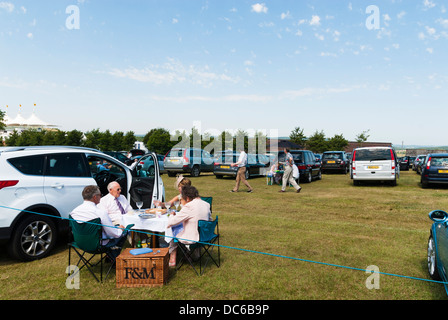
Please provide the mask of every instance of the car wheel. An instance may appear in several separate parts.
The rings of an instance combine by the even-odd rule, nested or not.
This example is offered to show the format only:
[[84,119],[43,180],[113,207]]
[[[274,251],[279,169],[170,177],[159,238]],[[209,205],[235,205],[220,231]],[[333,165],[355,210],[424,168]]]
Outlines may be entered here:
[[421,184],[422,188],[428,188],[429,185],[428,182],[424,181],[422,177],[421,179]]
[[218,179],[222,179],[224,177],[221,175],[216,175],[214,176]]
[[15,229],[8,248],[11,255],[19,260],[28,261],[44,258],[50,253],[56,242],[57,232],[55,223],[50,218],[43,216],[37,216],[33,215],[28,217],[21,221]]
[[322,178],[322,172],[320,169],[317,177],[318,180],[321,180]]
[[195,165],[195,167],[194,165],[191,171],[191,176],[194,177],[198,177],[200,175],[200,171],[199,166]]
[[311,172],[307,172],[305,178],[305,182],[307,183],[311,183],[312,181],[312,174]]
[[175,177],[176,175],[176,173],[175,172],[167,171],[168,176],[171,177]]
[[245,174],[245,178],[246,180],[250,179],[250,174],[248,170],[246,170]]
[[431,234],[428,240],[427,257],[428,266],[428,270],[430,277],[434,280],[441,280],[441,278],[438,272],[437,262],[436,253],[435,242],[432,234]]
[[155,176],[155,170],[154,166],[151,166],[148,170],[148,175],[151,177]]

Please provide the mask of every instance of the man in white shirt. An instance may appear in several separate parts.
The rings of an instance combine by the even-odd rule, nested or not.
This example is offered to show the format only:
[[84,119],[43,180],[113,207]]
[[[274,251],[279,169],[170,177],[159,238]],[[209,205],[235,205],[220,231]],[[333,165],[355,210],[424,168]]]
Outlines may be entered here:
[[102,197],[98,205],[98,207],[106,211],[109,215],[114,225],[118,225],[122,224],[122,215],[127,213],[128,211],[132,209],[128,201],[121,193],[121,187],[118,182],[110,182],[107,188],[109,192],[106,196]]
[[233,192],[238,192],[240,182],[242,182],[247,186],[248,190],[247,192],[249,193],[253,192],[253,189],[247,181],[245,177],[246,172],[247,160],[247,155],[244,149],[242,147],[241,152],[238,160],[236,163],[232,163],[231,166],[233,167],[237,166],[238,168],[235,187],[230,191]]
[[93,185],[84,188],[82,195],[84,202],[73,210],[70,214],[75,221],[79,222],[86,222],[100,217],[103,233],[102,237],[103,239],[102,244],[108,247],[116,247],[114,251],[114,257],[118,256],[126,239],[127,231],[123,231],[124,227],[120,225],[119,227],[113,227],[113,224],[107,212],[97,207],[97,205],[101,198],[101,193],[98,187]]

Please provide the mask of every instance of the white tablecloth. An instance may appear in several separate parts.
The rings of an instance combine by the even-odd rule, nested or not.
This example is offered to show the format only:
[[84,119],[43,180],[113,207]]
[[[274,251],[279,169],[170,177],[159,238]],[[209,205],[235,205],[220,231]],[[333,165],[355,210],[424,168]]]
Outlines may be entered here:
[[139,215],[140,213],[136,211],[122,215],[122,225],[126,227],[126,226],[130,224],[135,224],[131,229],[140,230],[146,230],[150,232],[158,232],[165,233],[165,240],[168,244],[172,240],[172,236],[173,236],[171,228],[167,228],[168,222],[168,217],[166,214],[159,217],[155,217],[150,219],[141,218]]

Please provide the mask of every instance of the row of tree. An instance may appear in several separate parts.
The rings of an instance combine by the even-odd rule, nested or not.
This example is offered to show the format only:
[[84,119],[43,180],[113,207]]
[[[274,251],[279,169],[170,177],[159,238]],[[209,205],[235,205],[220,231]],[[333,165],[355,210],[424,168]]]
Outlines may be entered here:
[[[173,136],[164,128],[151,129],[142,139],[146,147],[150,150],[160,154],[165,154],[173,147],[196,147],[205,149],[211,153],[219,149],[223,150],[231,148],[236,151],[242,146],[252,152],[266,150],[267,137],[262,132],[256,132],[249,137],[248,133],[243,130],[239,130],[234,133],[224,131],[217,135],[212,135],[208,133],[201,134],[194,126],[190,133],[176,131]],[[87,147],[105,151],[131,150],[137,138],[133,131],[126,132],[118,131],[113,133],[108,130],[101,132],[98,128],[84,133],[78,130],[67,131],[57,130],[43,130],[29,129],[21,132],[15,131],[4,141],[7,146],[65,145]],[[302,128],[296,127],[290,134],[290,140],[305,149],[318,153],[329,151],[343,150],[348,144],[348,140],[341,134],[337,134],[332,137],[327,138],[322,130],[317,130],[309,137],[305,136]],[[369,138],[369,129],[357,135],[355,141],[361,144]],[[5,112],[0,110],[0,131],[5,128],[4,118]]]
[[112,133],[108,130],[102,132],[98,129],[97,129],[84,133],[78,130],[67,131],[57,130],[42,130],[31,129],[20,132],[14,130],[10,136],[5,141],[6,146],[28,146],[51,145],[76,146],[92,148],[105,151],[120,150],[128,150],[132,149],[136,139],[134,132],[130,131],[126,133],[119,131]]
[[[337,134],[330,138],[327,138],[322,130],[320,131],[316,130],[312,135],[308,137],[304,135],[303,131],[300,127],[296,127],[291,133],[289,137],[291,141],[299,145],[304,149],[310,150],[316,153],[321,153],[325,151],[335,151],[344,150],[348,145],[348,140],[341,134]],[[367,130],[357,135],[355,141],[362,145],[363,142],[366,142],[369,137],[369,130]]]

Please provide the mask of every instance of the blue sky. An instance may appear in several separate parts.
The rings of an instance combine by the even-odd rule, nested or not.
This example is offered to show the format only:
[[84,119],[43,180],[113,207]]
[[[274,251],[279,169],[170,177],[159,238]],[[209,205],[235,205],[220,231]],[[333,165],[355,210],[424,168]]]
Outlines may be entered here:
[[[0,109],[7,110],[10,117],[16,116],[20,104],[23,117],[31,116],[35,102],[38,117],[63,129],[129,131],[143,134],[152,128],[182,129],[189,130],[196,122],[202,130],[261,130],[287,137],[295,127],[302,127],[306,136],[322,130],[328,138],[338,133],[352,141],[361,131],[370,130],[370,141],[382,141],[403,144],[448,145],[445,130],[448,113],[446,105],[448,78],[448,2],[437,0],[384,0],[380,1],[298,0],[247,1],[237,0],[58,0],[24,1],[0,0]],[[79,8],[79,28],[70,29],[74,11],[65,11],[71,4]],[[366,20],[378,22],[378,30],[366,27]],[[370,4],[376,5],[377,11],[365,11]]]

